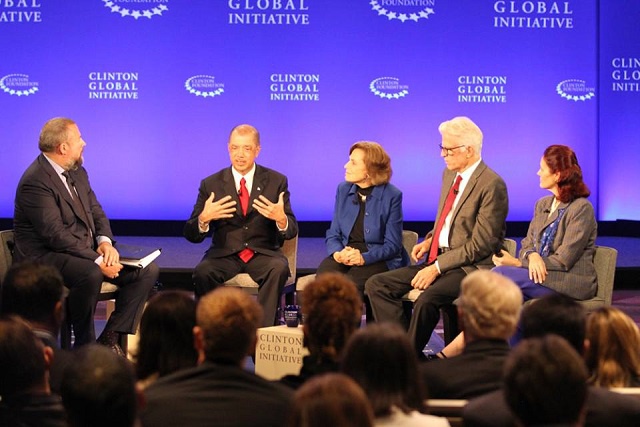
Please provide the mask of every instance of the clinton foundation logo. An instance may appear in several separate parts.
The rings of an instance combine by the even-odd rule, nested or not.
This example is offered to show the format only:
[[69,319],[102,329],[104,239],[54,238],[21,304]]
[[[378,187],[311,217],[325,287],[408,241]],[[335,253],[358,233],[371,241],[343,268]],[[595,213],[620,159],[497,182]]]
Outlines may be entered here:
[[640,58],[636,57],[617,57],[612,59],[611,63],[613,68],[611,75],[612,84],[611,87],[613,92],[640,92]]
[[311,0],[227,0],[229,12],[228,15],[228,23],[235,25],[309,25],[309,8],[308,4]]
[[560,82],[556,87],[556,91],[561,97],[573,102],[582,101],[587,101],[595,96],[595,90],[593,86],[588,86],[584,80],[574,79],[569,79]]
[[463,103],[507,103],[506,89],[507,85],[507,76],[489,76],[463,75],[458,77],[458,102]]
[[417,22],[423,19],[428,19],[429,15],[434,14],[435,0],[370,0],[369,2],[374,12],[388,20],[398,20],[404,23],[408,21]]
[[270,101],[293,101],[297,102],[304,101],[310,102],[319,101],[319,90],[320,74],[302,74],[280,73],[275,73],[270,75]]
[[224,92],[224,83],[216,82],[215,76],[207,75],[196,75],[189,78],[185,81],[185,89],[194,96],[208,98],[222,95]]
[[169,9],[168,6],[169,0],[101,0],[106,8],[110,10],[112,13],[120,15],[123,18],[132,18],[136,20],[141,18],[146,19],[150,19],[157,16],[160,16]]
[[104,100],[138,100],[138,86],[139,76],[137,72],[90,72],[88,76],[89,99]]
[[33,82],[29,80],[29,75],[23,74],[10,74],[0,78],[0,89],[4,93],[18,97],[34,95],[39,89],[38,82]]
[[545,29],[574,29],[573,10],[569,2],[545,1],[505,1],[499,0],[493,2],[493,26],[497,28]]
[[394,77],[382,77],[375,79],[370,83],[369,87],[372,93],[381,98],[386,99],[397,99],[402,98],[408,95],[408,85],[402,85],[399,79]]
[[41,0],[0,0],[0,24],[5,23],[37,23],[42,22],[41,10]]

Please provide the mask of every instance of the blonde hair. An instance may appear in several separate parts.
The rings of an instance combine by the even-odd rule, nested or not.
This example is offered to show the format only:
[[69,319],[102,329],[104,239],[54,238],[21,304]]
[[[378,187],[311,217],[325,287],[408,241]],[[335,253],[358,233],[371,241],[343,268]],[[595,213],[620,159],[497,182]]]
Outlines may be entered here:
[[589,382],[597,386],[608,387],[626,387],[631,385],[632,380],[640,375],[640,332],[636,324],[630,317],[620,310],[612,307],[602,307],[589,315],[587,319],[587,332],[586,336],[589,341],[589,345],[585,357],[591,376]]
[[477,270],[464,278],[461,283],[461,290],[459,304],[461,310],[465,333],[478,338],[491,338],[508,339],[513,335],[519,318],[523,300],[521,291],[513,281],[505,276],[488,270]]
[[480,155],[483,141],[483,134],[479,127],[470,119],[467,117],[459,116],[440,124],[438,129],[442,136],[447,135],[459,141],[464,145],[473,147],[477,155]]

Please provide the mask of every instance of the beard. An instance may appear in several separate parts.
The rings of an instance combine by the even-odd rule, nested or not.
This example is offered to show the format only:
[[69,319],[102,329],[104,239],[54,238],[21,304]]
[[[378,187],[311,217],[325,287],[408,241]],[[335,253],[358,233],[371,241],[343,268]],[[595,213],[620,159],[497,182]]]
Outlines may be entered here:
[[70,162],[68,170],[75,171],[81,167],[82,167],[83,163],[84,160],[82,154],[80,157]]

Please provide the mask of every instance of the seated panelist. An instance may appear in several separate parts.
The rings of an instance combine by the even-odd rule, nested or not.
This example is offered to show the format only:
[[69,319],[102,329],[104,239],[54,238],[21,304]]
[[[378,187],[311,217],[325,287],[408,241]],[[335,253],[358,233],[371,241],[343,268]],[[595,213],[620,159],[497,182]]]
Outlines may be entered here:
[[389,183],[392,173],[390,158],[381,145],[374,142],[361,141],[351,145],[349,159],[345,166],[345,182],[339,183],[336,194],[334,212],[331,225],[326,234],[326,242],[328,257],[323,260],[317,270],[318,275],[325,272],[339,272],[348,276],[355,284],[360,295],[364,299],[364,286],[367,279],[375,274],[395,269],[409,264],[408,254],[403,250],[402,233],[403,218],[402,207],[402,192],[396,187]]

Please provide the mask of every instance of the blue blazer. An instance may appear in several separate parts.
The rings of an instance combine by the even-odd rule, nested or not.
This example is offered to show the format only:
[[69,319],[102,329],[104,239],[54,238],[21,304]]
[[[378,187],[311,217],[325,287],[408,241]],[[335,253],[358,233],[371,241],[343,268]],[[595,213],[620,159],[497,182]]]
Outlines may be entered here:
[[[362,254],[366,265],[385,260],[389,270],[409,265],[409,257],[403,247],[402,238],[403,215],[402,210],[402,192],[390,183],[375,186],[365,205],[364,230],[365,242],[369,251]],[[331,225],[326,234],[326,243],[328,255],[331,256],[334,252],[341,251],[347,245],[349,236],[359,213],[359,204],[355,203],[357,195],[357,185],[347,182],[342,182],[337,189],[334,211]]]

